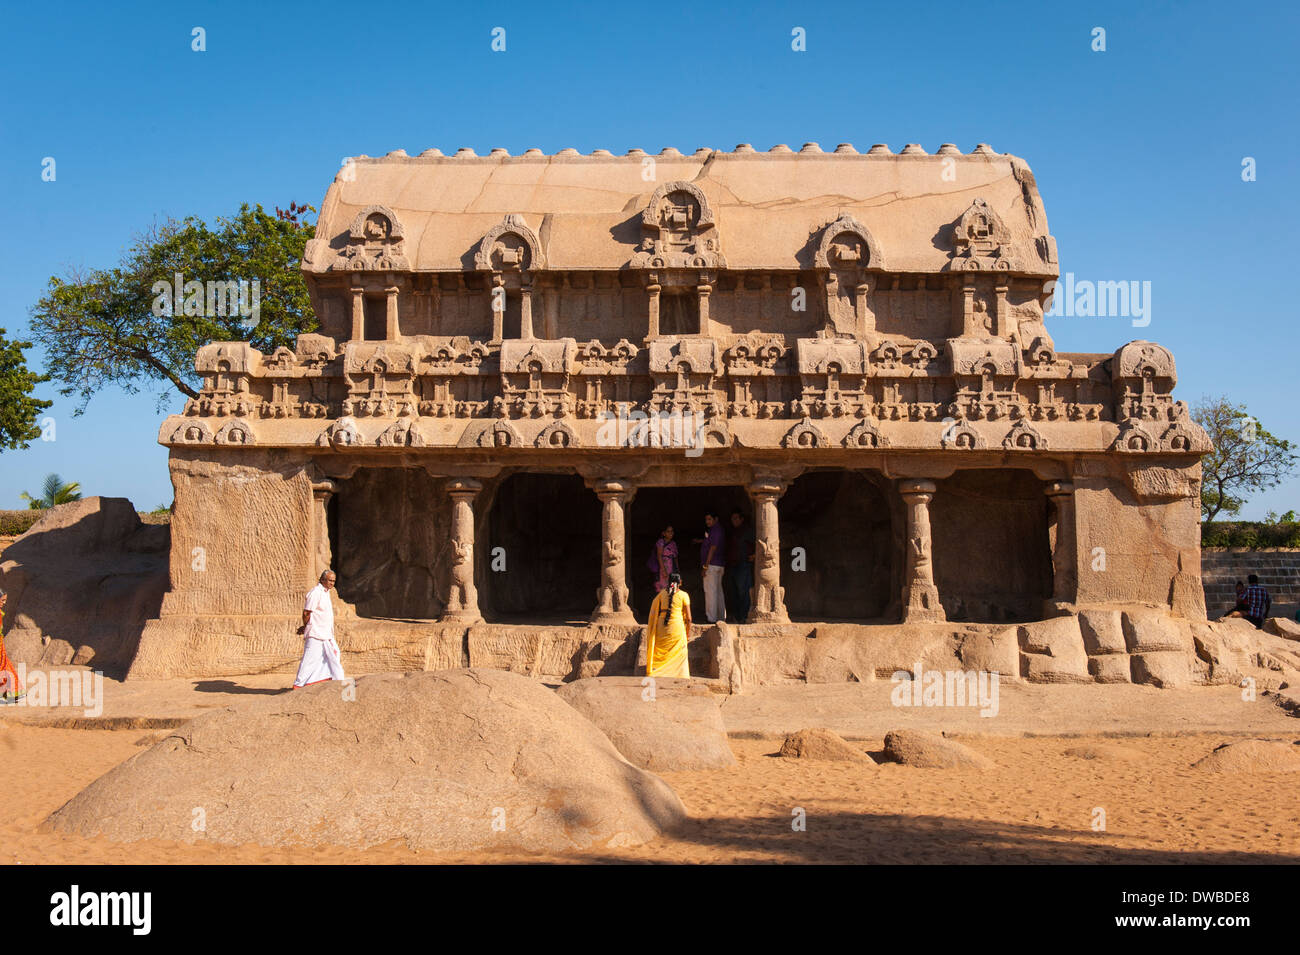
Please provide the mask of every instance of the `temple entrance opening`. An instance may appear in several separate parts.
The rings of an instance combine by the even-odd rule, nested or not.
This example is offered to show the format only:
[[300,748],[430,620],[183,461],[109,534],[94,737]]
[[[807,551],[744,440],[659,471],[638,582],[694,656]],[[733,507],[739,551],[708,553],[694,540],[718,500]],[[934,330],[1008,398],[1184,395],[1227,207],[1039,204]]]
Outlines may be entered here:
[[566,623],[585,625],[595,606],[600,579],[602,503],[578,475],[522,472],[504,478],[487,506],[486,533],[479,534],[478,586],[481,610],[487,622]]
[[706,621],[700,546],[693,540],[705,537],[705,513],[714,512],[722,523],[724,535],[732,530],[730,515],[733,509],[740,510],[752,529],[752,507],[745,489],[739,486],[679,486],[675,487],[642,487],[637,493],[629,509],[628,522],[628,556],[630,601],[637,619],[644,623],[655,595],[654,574],[647,563],[655,552],[655,543],[666,526],[673,526],[684,585],[691,598],[693,618],[698,624]]
[[931,505],[935,580],[948,620],[976,622],[1030,621],[1041,618],[1044,600],[1052,595],[1053,576],[1048,529],[1048,503],[1043,482],[1027,469],[958,470],[952,477],[937,482],[938,489]]
[[895,608],[900,585],[897,550],[892,528],[902,524],[895,521],[883,477],[873,472],[826,470],[807,473],[796,479],[778,502],[781,549],[781,578],[785,591],[785,605],[792,620],[846,620],[883,622]]
[[329,504],[329,538],[339,597],[354,606],[359,616],[427,619],[436,617],[442,610],[437,579],[438,562],[446,532],[443,482],[430,476],[422,467],[359,468],[352,477],[335,481],[337,489]]

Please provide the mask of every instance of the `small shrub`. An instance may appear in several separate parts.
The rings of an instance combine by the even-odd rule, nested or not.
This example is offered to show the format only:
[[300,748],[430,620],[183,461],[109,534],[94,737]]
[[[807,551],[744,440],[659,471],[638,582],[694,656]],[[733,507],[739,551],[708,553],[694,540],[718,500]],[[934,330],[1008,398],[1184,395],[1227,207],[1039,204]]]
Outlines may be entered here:
[[0,510],[0,536],[18,536],[24,533],[40,519],[47,511],[41,509],[27,509],[23,510]]
[[1256,549],[1265,548],[1300,548],[1300,522],[1288,521],[1275,523],[1261,522],[1216,522],[1202,523],[1202,547],[1230,547]]

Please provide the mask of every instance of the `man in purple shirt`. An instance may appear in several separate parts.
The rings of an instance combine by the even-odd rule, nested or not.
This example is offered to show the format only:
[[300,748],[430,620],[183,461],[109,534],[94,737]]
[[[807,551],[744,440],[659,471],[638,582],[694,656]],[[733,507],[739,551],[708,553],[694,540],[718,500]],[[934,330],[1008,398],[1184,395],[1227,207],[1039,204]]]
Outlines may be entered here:
[[706,532],[705,537],[696,539],[701,545],[700,557],[705,595],[706,619],[712,623],[725,618],[726,614],[723,586],[723,575],[726,561],[725,556],[725,541],[723,531],[716,513],[709,512],[705,514]]

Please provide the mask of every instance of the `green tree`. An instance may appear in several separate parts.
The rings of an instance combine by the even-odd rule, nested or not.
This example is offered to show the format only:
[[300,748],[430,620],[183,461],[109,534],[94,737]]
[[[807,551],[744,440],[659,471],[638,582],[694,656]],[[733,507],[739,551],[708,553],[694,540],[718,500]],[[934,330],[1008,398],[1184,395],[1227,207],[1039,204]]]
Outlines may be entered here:
[[1202,504],[1203,521],[1212,521],[1220,512],[1235,516],[1246,502],[1248,494],[1277,486],[1292,473],[1296,463],[1295,444],[1270,434],[1242,405],[1233,404],[1224,396],[1204,399],[1192,410],[1192,417],[1206,430],[1215,448],[1203,457]]
[[31,342],[7,339],[5,328],[0,328],[0,450],[25,448],[42,433],[36,422],[40,413],[51,406],[52,402],[33,398],[32,393],[35,386],[49,380],[49,376],[36,374],[27,368],[23,349],[31,347]]
[[[162,408],[174,391],[196,398],[198,382],[193,366],[197,349],[208,342],[245,340],[264,351],[291,344],[298,335],[317,327],[300,264],[306,242],[314,236],[316,227],[303,219],[314,207],[292,203],[287,210],[276,208],[275,215],[245,204],[233,218],[218,218],[213,227],[191,216],[179,222],[169,219],[139,235],[115,268],[51,277],[46,293],[31,310],[31,335],[45,348],[48,374],[61,384],[60,393],[80,398],[74,414],[80,414],[92,396],[105,386],[116,385],[131,393],[158,386],[158,407]],[[260,294],[255,322],[217,298],[225,314],[215,314],[205,296],[200,314],[187,314],[185,296],[179,302],[159,293],[160,283],[171,288],[178,273],[184,282],[259,282]]]
[[43,493],[40,498],[33,498],[28,492],[21,492],[21,498],[29,502],[29,508],[34,510],[50,508],[62,504],[80,500],[82,496],[80,486],[78,482],[63,483],[59,475],[51,473],[46,476],[42,489]]

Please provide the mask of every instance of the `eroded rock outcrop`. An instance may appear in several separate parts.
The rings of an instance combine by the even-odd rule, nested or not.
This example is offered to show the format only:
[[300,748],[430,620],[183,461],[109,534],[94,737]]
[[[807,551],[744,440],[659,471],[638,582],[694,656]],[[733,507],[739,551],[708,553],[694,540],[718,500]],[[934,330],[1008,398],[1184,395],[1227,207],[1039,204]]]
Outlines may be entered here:
[[874,765],[871,759],[860,749],[827,728],[809,728],[787,735],[780,750],[780,756],[787,758],[865,763]]
[[896,730],[888,733],[884,740],[884,755],[887,760],[918,768],[957,769],[989,769],[997,766],[993,761],[968,747],[935,733],[919,730]]
[[735,765],[735,758],[728,744],[717,698],[707,687],[687,679],[656,678],[652,686],[643,686],[640,677],[598,677],[567,684],[559,689],[558,696],[598,726],[629,761],[638,766],[656,772],[726,768]]
[[25,533],[6,548],[0,566],[0,586],[10,594],[5,615],[5,646],[12,659],[30,667],[87,664],[116,676],[127,669],[134,655],[146,620],[157,616],[168,581],[169,526],[144,524],[128,499],[96,496],[51,508]]
[[[467,669],[360,677],[352,701],[339,683],[325,683],[204,715],[97,780],[52,815],[46,824],[55,830],[126,841],[153,838],[233,844],[368,846],[399,839],[411,848],[464,851],[491,848],[556,851],[638,844],[683,821],[686,811],[667,782],[626,762],[598,728],[537,681],[502,670]],[[191,825],[202,810],[203,832]]]
[[1289,741],[1252,739],[1224,744],[1205,757],[1192,764],[1193,769],[1212,772],[1236,772],[1240,773],[1287,772],[1300,771],[1300,748]]

